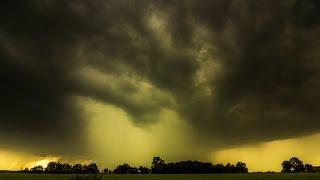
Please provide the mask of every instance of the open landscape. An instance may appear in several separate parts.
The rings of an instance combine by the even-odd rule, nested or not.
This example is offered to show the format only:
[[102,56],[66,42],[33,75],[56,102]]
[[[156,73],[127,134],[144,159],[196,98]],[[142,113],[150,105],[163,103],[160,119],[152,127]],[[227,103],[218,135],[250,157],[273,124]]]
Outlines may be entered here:
[[152,161],[151,168],[140,166],[139,168],[130,166],[129,164],[118,165],[115,169],[111,170],[107,169],[99,170],[98,166],[94,163],[88,164],[79,164],[71,165],[67,163],[55,162],[53,161],[48,163],[45,168],[40,165],[35,166],[30,169],[26,168],[25,170],[15,171],[0,171],[0,180],[13,180],[17,179],[28,180],[53,180],[57,179],[68,180],[138,180],[160,180],[164,179],[173,180],[195,180],[199,179],[208,180],[268,180],[290,180],[288,179],[297,180],[303,179],[308,180],[315,180],[320,178],[319,166],[314,166],[310,164],[304,164],[298,157],[293,157],[288,160],[283,161],[281,165],[282,167],[281,173],[271,172],[272,171],[249,173],[245,163],[241,162],[234,164],[227,163],[226,165],[220,163],[214,164],[207,162],[191,161],[169,162],[169,163],[158,157],[154,157]]
[[56,175],[34,174],[0,174],[0,180],[100,180],[98,179],[105,180],[320,180],[320,173],[304,174],[305,173],[297,174],[284,174],[276,173],[274,174],[200,174],[178,175],[102,175],[98,177],[91,177],[86,175],[82,175],[82,178],[72,178],[72,175]]
[[0,0],[0,180],[298,180],[320,180],[320,0]]

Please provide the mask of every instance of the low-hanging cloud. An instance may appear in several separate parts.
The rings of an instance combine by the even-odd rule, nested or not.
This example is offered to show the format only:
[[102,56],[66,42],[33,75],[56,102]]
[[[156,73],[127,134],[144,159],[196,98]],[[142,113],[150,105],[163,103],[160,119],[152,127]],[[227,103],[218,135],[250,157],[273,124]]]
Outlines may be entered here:
[[[89,1],[35,0],[15,1],[1,1],[0,12],[0,73],[1,77],[0,134],[9,146],[32,143],[31,139],[38,138],[38,145],[52,153],[67,149],[71,146],[81,146],[81,133],[85,127],[85,115],[77,104],[73,101],[73,97],[81,96],[117,106],[127,112],[138,126],[155,122],[151,116],[158,113],[163,108],[174,110],[197,132],[208,140],[226,145],[230,145],[291,137],[314,133],[320,130],[319,116],[320,96],[320,67],[319,60],[320,4],[317,0],[275,1],[254,0],[236,1],[213,0],[187,1],[131,1],[121,0]],[[58,145],[53,147],[55,141]]]

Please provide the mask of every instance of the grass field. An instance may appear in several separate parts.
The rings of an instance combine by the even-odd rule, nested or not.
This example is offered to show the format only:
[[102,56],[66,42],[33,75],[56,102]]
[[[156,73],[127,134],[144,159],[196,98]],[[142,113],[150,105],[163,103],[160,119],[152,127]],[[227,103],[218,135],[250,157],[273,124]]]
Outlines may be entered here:
[[[165,179],[172,180],[226,180],[320,180],[320,173],[312,173],[310,174],[208,174],[199,174],[177,175],[104,175],[102,179],[105,180],[161,180]],[[69,180],[71,177],[71,175],[56,175],[34,174],[0,174],[0,180]],[[83,178],[86,179],[88,178]]]

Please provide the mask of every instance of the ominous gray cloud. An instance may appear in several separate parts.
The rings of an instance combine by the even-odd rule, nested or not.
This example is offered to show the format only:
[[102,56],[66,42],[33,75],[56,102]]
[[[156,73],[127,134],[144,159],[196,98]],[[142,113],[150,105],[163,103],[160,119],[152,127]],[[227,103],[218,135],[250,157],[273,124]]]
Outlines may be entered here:
[[0,138],[9,146],[33,142],[37,138],[38,145],[53,153],[72,146],[81,146],[81,135],[85,125],[82,110],[73,101],[73,97],[81,96],[93,98],[99,101],[116,105],[126,111],[138,125],[154,122],[149,114],[157,113],[161,108],[169,108],[178,112],[183,119],[208,139],[221,140],[227,145],[276,139],[314,133],[320,130],[318,118],[320,114],[320,65],[319,58],[320,38],[320,2],[316,0],[275,1],[253,0],[209,0],[169,1],[119,0],[91,1],[81,0],[70,1],[61,0],[6,0],[1,2],[0,11],[0,73],[1,77],[0,122]]

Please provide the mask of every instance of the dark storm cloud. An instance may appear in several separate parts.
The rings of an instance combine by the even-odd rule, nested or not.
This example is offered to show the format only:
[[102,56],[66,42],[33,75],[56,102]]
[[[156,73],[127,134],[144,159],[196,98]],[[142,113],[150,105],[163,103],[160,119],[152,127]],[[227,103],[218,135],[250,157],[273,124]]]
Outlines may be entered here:
[[[95,1],[30,0],[20,1],[1,1],[0,12],[0,73],[1,77],[0,128],[1,140],[10,146],[23,143],[31,143],[35,140],[50,152],[64,151],[71,146],[77,146],[84,129],[86,116],[74,101],[74,97],[82,96],[118,106],[132,116],[133,121],[142,124],[154,121],[148,115],[156,113],[163,108],[174,109],[192,126],[206,137],[216,139],[222,139],[229,144],[276,139],[318,132],[320,128],[317,118],[320,114],[319,109],[320,91],[319,76],[319,32],[320,6],[318,1],[218,1],[127,1],[123,0]],[[140,80],[151,85],[151,92],[144,103],[132,97],[144,91]],[[96,82],[94,76],[99,76],[103,79],[109,77],[104,83]],[[57,147],[52,147],[52,142],[57,142]],[[175,104],[170,101],[170,97],[174,98]]]
[[[319,62],[319,40],[318,36],[319,30],[319,3],[315,1],[283,1],[279,2],[271,1],[230,1],[229,5],[224,4],[222,12],[212,11],[203,18],[199,15],[200,19],[210,27],[212,35],[211,44],[217,48],[217,57],[216,62],[222,66],[222,73],[211,81],[212,98],[198,99],[182,109],[182,113],[196,125],[224,141],[227,140],[231,143],[236,143],[276,139],[304,134],[313,133],[319,130],[319,123],[317,119],[319,115],[319,95],[316,90],[319,86],[318,76]],[[221,18],[219,23],[206,17],[216,17],[215,13],[224,14]]]

